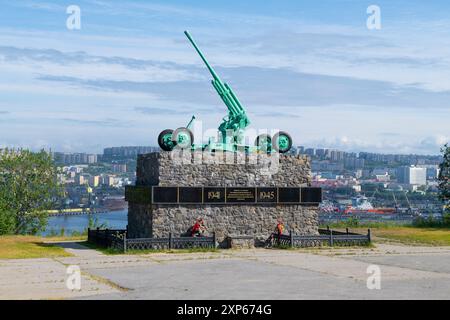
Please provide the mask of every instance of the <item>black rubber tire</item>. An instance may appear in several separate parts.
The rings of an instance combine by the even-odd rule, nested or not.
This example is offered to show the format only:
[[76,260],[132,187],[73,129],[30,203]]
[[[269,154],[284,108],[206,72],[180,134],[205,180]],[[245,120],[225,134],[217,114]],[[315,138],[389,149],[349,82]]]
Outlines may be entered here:
[[171,129],[165,129],[159,134],[158,139],[158,143],[161,149],[165,151],[172,151],[173,149],[173,147],[171,147],[165,144],[163,138],[165,135],[170,133],[173,137],[173,130]]
[[[183,127],[180,127],[175,130],[172,135],[172,140],[176,147],[180,147],[182,149],[186,149],[191,147],[194,142],[194,136],[191,130],[187,128]],[[188,133],[190,137],[190,142],[189,146],[182,146],[178,144],[178,140],[177,138],[178,134],[182,133],[183,132]]]
[[261,134],[256,138],[255,142],[255,146],[259,147],[261,150],[260,141],[264,139],[264,140],[268,140],[269,144],[270,144],[265,151],[268,152],[272,151],[271,150],[272,138],[267,134]]
[[[274,135],[272,139],[272,147],[277,151],[280,153],[284,153],[288,152],[291,148],[293,143],[292,144],[292,139],[290,135],[286,132],[282,131],[280,131]],[[283,135],[287,137],[288,139],[288,147],[285,148],[280,150],[278,140],[280,135]]]

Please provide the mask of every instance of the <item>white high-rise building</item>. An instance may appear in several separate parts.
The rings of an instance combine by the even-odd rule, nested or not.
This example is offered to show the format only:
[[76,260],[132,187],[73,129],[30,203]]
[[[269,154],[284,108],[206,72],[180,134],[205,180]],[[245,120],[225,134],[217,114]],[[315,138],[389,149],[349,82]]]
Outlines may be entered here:
[[399,167],[397,171],[397,179],[399,183],[403,183],[413,185],[426,185],[426,183],[427,173],[426,168],[413,166],[402,166],[404,167]]

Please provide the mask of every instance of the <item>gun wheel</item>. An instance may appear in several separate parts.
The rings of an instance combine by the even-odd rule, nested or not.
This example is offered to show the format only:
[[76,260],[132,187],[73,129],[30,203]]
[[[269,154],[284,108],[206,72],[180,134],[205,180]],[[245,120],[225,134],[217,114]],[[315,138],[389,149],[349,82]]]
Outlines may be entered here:
[[165,151],[172,151],[175,146],[176,145],[172,142],[173,130],[169,129],[166,129],[161,132],[158,137],[158,143],[161,149]]
[[267,152],[268,154],[271,150],[272,146],[272,138],[267,134],[262,134],[258,136],[255,141],[255,145],[257,146],[259,151]]
[[184,127],[180,127],[174,131],[172,137],[172,141],[176,146],[178,148],[184,149],[191,148],[192,145],[194,141],[194,136],[190,129]]
[[289,151],[291,149],[292,145],[292,139],[290,135],[286,132],[282,131],[280,131],[273,136],[272,140],[273,144],[273,148],[279,152],[280,153],[285,153]]

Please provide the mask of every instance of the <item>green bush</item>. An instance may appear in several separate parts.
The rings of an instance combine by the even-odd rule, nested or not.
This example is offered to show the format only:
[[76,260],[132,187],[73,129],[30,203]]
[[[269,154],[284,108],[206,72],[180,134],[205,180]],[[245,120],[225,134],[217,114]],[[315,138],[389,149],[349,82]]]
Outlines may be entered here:
[[443,215],[442,220],[441,219],[437,219],[431,216],[427,218],[421,217],[416,218],[413,222],[413,226],[423,228],[450,228],[450,214],[447,213]]
[[0,235],[10,234],[14,233],[15,226],[15,222],[14,215],[13,213],[9,211],[3,210],[0,208]]
[[360,223],[359,224],[359,219],[355,217],[350,217],[347,221],[347,225],[350,227],[358,227]]
[[443,222],[444,226],[450,227],[450,213],[447,213],[443,215]]

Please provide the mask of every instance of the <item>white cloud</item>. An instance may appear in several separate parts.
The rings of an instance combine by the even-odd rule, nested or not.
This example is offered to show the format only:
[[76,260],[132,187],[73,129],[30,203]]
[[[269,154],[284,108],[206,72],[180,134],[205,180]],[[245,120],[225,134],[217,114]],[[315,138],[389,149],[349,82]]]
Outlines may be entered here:
[[[53,146],[70,149],[70,145],[82,148],[95,148],[112,143],[152,144],[160,129],[185,124],[186,113],[198,111],[208,126],[216,127],[225,109],[208,83],[209,77],[201,61],[182,33],[184,25],[192,26],[192,33],[210,61],[230,83],[246,106],[254,127],[277,126],[292,133],[297,144],[319,144],[350,149],[396,150],[400,152],[437,152],[440,145],[449,138],[450,98],[450,36],[440,28],[450,25],[447,21],[416,22],[415,26],[389,24],[375,34],[351,26],[309,22],[273,16],[220,12],[174,5],[134,2],[126,4],[101,1],[86,1],[86,8],[97,24],[83,23],[83,32],[68,32],[64,28],[48,30],[9,28],[0,29],[0,53],[0,108],[10,113],[1,115],[12,120],[9,124],[2,122],[0,143],[14,143],[33,146],[46,142]],[[39,2],[39,8],[30,1],[19,1],[16,5],[55,12],[61,8],[51,3]],[[105,119],[122,119],[126,123],[133,123],[125,134],[113,129]],[[163,109],[174,113],[172,117],[157,111]],[[64,129],[68,119],[71,123],[70,130]],[[98,143],[87,142],[95,135]],[[132,16],[132,24],[123,23]],[[18,130],[26,125],[26,130]]]

